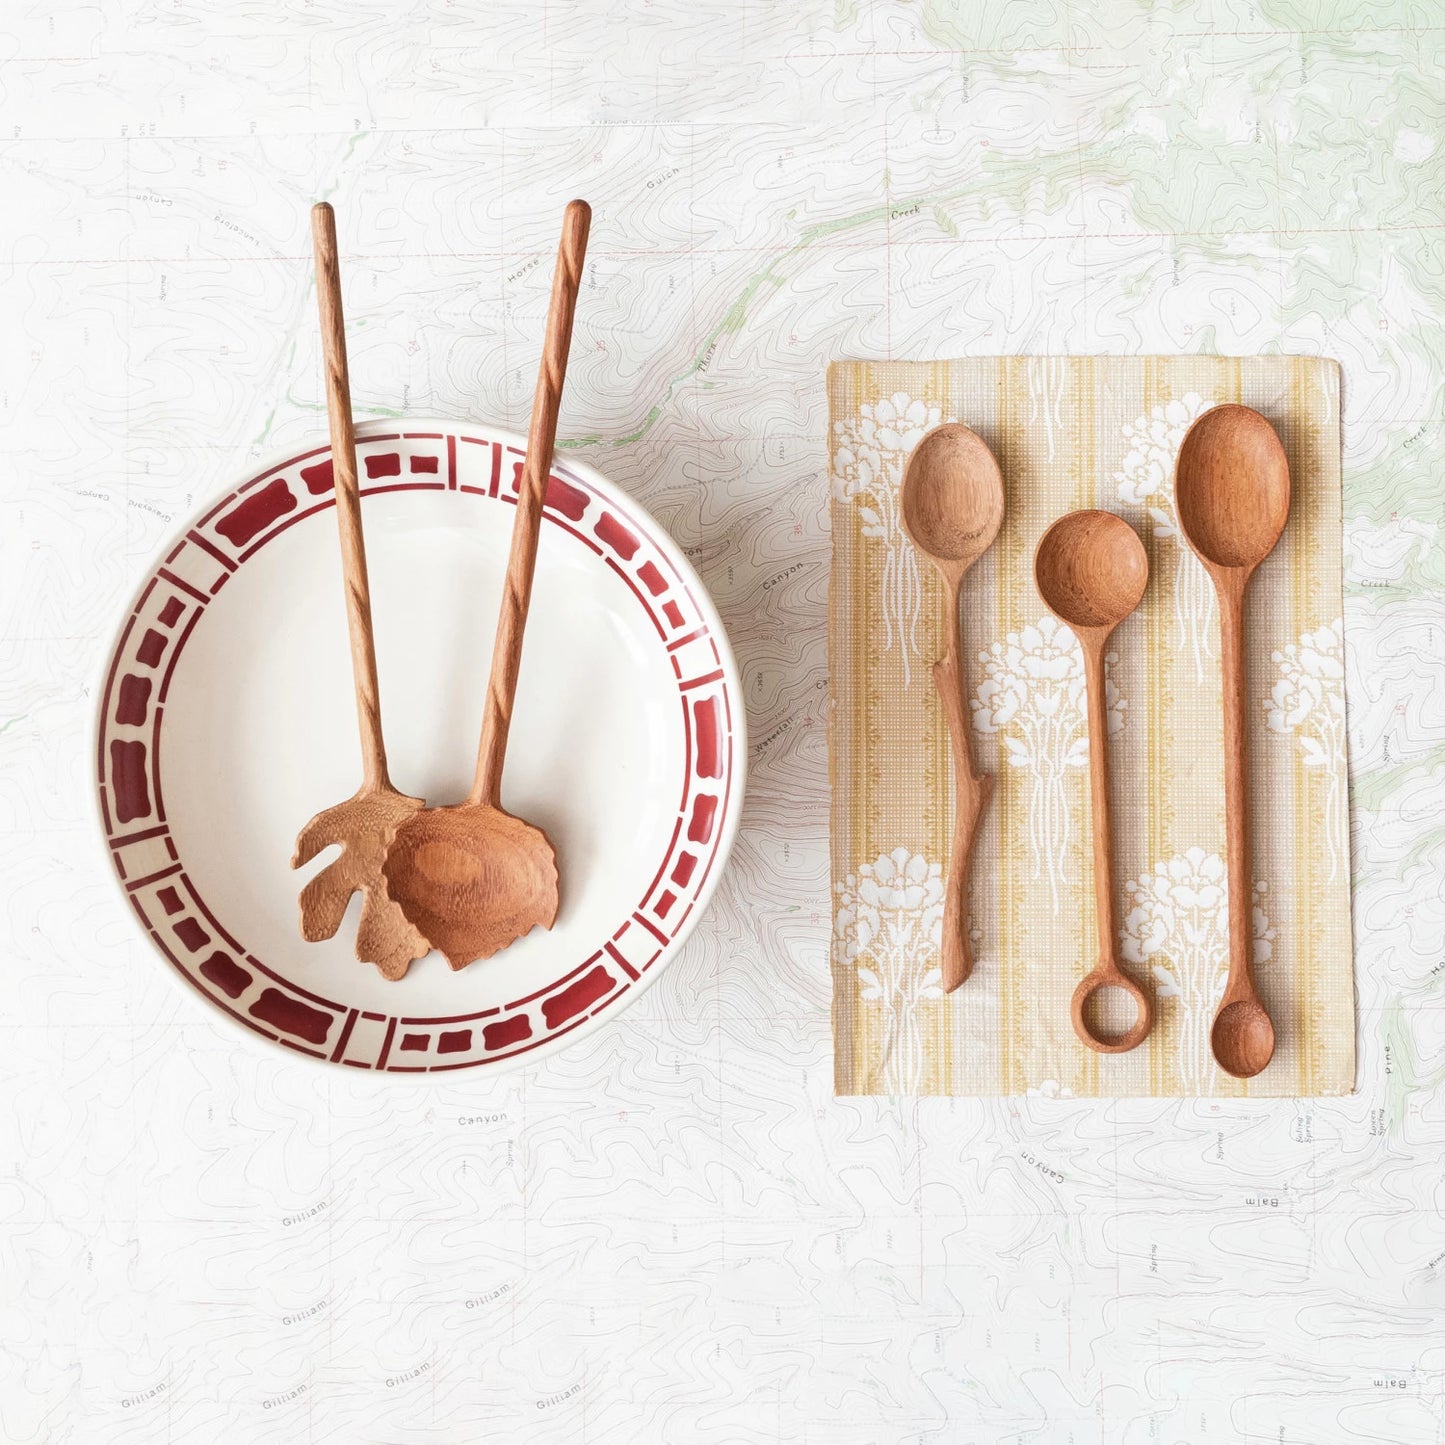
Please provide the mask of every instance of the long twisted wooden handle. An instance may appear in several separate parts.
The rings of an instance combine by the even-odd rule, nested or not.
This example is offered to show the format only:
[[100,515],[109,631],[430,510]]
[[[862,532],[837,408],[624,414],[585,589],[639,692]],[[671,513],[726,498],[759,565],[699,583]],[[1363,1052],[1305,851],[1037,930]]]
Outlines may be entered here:
[[313,242],[338,524],[355,695],[361,743],[365,785],[369,791],[389,786],[381,719],[368,578],[362,528],[334,212],[327,202],[312,206]]
[[546,332],[513,528],[510,553],[490,673],[475,779],[469,802],[496,805],[498,801],[531,592],[537,544],[555,440],[560,405],[591,216],[590,206],[576,199],[566,207],[555,269]]

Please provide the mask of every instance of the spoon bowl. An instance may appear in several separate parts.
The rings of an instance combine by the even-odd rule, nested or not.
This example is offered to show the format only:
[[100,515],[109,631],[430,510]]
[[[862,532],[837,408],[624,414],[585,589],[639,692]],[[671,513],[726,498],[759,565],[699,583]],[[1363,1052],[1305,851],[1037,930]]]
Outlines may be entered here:
[[977,434],[961,423],[949,423],[927,432],[909,457],[901,489],[901,520],[909,539],[946,575],[962,575],[993,543],[1004,517],[1004,491],[1002,475],[992,452]]
[[1148,562],[1144,546],[1134,529],[1119,516],[1104,511],[1086,510],[1067,514],[1052,524],[1039,543],[1035,556],[1035,577],[1038,594],[1053,613],[1073,629],[1113,629],[1138,607],[1148,582]]
[[1181,530],[1204,564],[1219,568],[1254,570],[1272,550],[1285,527],[1290,505],[1290,483],[1287,459],[1278,436],[1266,418],[1246,406],[1220,405],[1203,414],[1188,431],[1178,456],[1174,493],[1175,506]]
[[1221,1009],[1214,1020],[1211,1031],[1211,1044],[1214,1055],[1221,1068],[1234,1077],[1250,1078],[1261,1072],[1271,1059],[1275,1046],[1275,1031],[1269,1015],[1263,1006],[1253,998],[1242,997]]
[[552,928],[558,909],[558,874],[553,848],[541,830],[487,802],[418,810],[400,825],[383,864],[389,894],[405,901],[406,916],[456,970],[495,953],[536,927]]

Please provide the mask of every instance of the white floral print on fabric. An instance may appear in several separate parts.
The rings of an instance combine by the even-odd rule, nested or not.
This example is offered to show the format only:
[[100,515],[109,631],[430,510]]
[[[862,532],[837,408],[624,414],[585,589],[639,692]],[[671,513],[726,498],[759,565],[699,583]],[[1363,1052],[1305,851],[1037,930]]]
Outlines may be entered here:
[[1306,766],[1322,770],[1328,782],[1325,810],[1326,839],[1330,857],[1330,882],[1335,881],[1344,865],[1346,846],[1341,790],[1346,734],[1343,619],[1301,635],[1299,640],[1272,654],[1280,675],[1264,704],[1270,730],[1283,735],[1294,735]]
[[911,656],[917,653],[916,626],[923,599],[917,556],[901,528],[899,495],[906,459],[925,433],[943,422],[941,409],[898,392],[891,397],[860,405],[858,416],[834,422],[832,493],[836,500],[857,503],[864,537],[878,541],[885,548],[880,606],[885,649],[901,648],[905,687],[911,681]]
[[[1026,770],[1030,777],[1029,840],[1036,863],[1035,877],[1046,877],[1055,914],[1059,908],[1071,831],[1069,800],[1064,786],[1067,774],[1088,764],[1088,741],[1083,654],[1071,629],[1047,615],[979,654],[984,676],[970,703],[974,728],[982,734],[1001,734],[1010,766]],[[1106,655],[1106,715],[1111,736],[1123,727],[1127,705],[1107,673],[1117,655]]]
[[1146,508],[1155,537],[1174,538],[1181,550],[1179,584],[1175,591],[1175,619],[1179,631],[1178,650],[1192,649],[1197,682],[1205,679],[1205,661],[1211,656],[1211,639],[1215,606],[1213,589],[1205,570],[1180,537],[1173,497],[1173,474],[1179,451],[1190,424],[1216,404],[1193,392],[1153,407],[1149,414],[1122,428],[1129,450],[1114,477],[1120,501]]
[[922,1081],[924,1051],[917,1009],[922,1000],[942,998],[941,971],[938,962],[944,906],[944,886],[941,866],[900,847],[859,868],[858,873],[836,884],[835,943],[847,963],[856,968],[862,1000],[881,1006],[886,1022],[881,1074],[884,1093],[915,1094]]
[[[1209,1039],[1214,1009],[1223,992],[1228,970],[1228,884],[1226,863],[1219,855],[1194,846],[1181,855],[1157,864],[1153,871],[1124,885],[1128,909],[1121,930],[1121,950],[1125,961],[1151,969],[1161,1003],[1172,1000],[1180,1013],[1178,1068],[1185,1093],[1203,1093],[1214,1068]],[[1262,905],[1268,885],[1256,882],[1253,910],[1254,963],[1261,966],[1272,958],[1275,934]]]

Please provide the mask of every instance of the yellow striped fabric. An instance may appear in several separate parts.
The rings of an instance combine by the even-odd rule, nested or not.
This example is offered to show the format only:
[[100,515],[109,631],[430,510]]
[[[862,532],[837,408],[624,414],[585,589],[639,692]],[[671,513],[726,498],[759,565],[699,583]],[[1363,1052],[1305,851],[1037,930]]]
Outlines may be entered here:
[[[828,372],[832,542],[830,645],[835,1088],[842,1094],[1237,1096],[1340,1094],[1354,1087],[1354,1024],[1342,616],[1339,370],[1333,361],[1299,357],[981,358],[932,363],[837,362]],[[1260,983],[1279,1035],[1273,1063],[1247,1084],[1216,1070],[1208,1030],[1227,964],[1218,615],[1208,577],[1177,534],[1172,503],[1172,466],[1185,429],[1208,406],[1237,400],[1261,411],[1279,431],[1291,466],[1292,510],[1283,539],[1253,581],[1246,618],[1255,860],[1254,936]],[[1096,959],[1082,662],[1074,638],[1051,618],[1032,586],[1032,550],[1050,521],[1075,507],[1105,507],[1132,522],[1147,547],[1152,577],[1141,608],[1114,633],[1107,677],[1124,966],[1155,994],[1156,1029],[1127,1056],[1099,1056],[1078,1044],[1068,1019],[1071,990]],[[998,540],[966,578],[961,617],[975,760],[998,784],[979,837],[971,886],[976,973],[950,998],[939,992],[938,948],[953,809],[947,730],[930,674],[946,638],[942,586],[901,530],[897,495],[906,456],[927,429],[949,419],[968,423],[991,445],[1004,471],[1007,513]]]

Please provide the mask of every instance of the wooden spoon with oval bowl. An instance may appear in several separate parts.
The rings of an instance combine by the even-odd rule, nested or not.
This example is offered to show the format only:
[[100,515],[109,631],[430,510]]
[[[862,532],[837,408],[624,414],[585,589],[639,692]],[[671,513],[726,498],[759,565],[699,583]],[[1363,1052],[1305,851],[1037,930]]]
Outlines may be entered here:
[[389,780],[383,737],[355,451],[334,214],[324,201],[312,209],[313,237],[335,489],[355,695],[362,749],[363,785],[353,797],[312,817],[297,838],[291,867],[301,867],[330,845],[341,844],[342,854],[306,883],[300,896],[301,932],[310,943],[334,936],[354,893],[364,895],[355,946],[357,959],[374,963],[386,979],[399,979],[431,946],[389,895],[382,872],[384,854],[400,823],[423,808],[422,800],[398,793]]
[[[1134,1048],[1148,1035],[1153,1017],[1150,996],[1121,969],[1118,960],[1119,936],[1114,867],[1104,656],[1112,631],[1139,606],[1148,580],[1148,560],[1142,543],[1129,523],[1109,512],[1083,509],[1061,517],[1046,530],[1037,547],[1034,561],[1036,590],[1052,613],[1075,632],[1085,660],[1098,963],[1077,985],[1071,1000],[1071,1019],[1079,1040],[1100,1053],[1122,1053]],[[1091,1007],[1105,988],[1120,988],[1132,998],[1136,1011],[1134,1022],[1120,1034],[1104,1028]]]
[[566,207],[553,282],[545,339],[518,498],[473,788],[464,804],[416,812],[399,827],[383,864],[388,886],[408,917],[447,958],[453,970],[493,954],[539,925],[550,929],[558,910],[558,876],[553,849],[544,832],[501,809],[499,795],[533,578],[534,566],[590,220],[590,207],[576,199]]
[[967,885],[973,846],[984,809],[993,793],[994,777],[975,772],[969,741],[969,720],[964,698],[965,681],[960,642],[959,599],[963,576],[994,541],[1004,516],[1004,488],[999,466],[983,440],[961,423],[948,423],[925,434],[909,457],[901,487],[901,519],[905,531],[918,551],[932,562],[944,582],[948,600],[948,633],[945,657],[934,664],[933,678],[948,720],[955,777],[955,815],[942,930],[942,984],[949,993],[969,978],[974,963],[968,935]]
[[1174,501],[1181,532],[1214,583],[1220,612],[1224,715],[1224,741],[1228,883],[1229,970],[1226,988],[1211,1029],[1211,1044],[1218,1066],[1234,1077],[1251,1078],[1267,1067],[1276,1046],[1274,1025],[1259,996],[1253,965],[1253,870],[1249,812],[1244,604],[1248,582],[1280,538],[1290,510],[1290,482],[1287,458],[1275,430],[1262,415],[1240,404],[1218,406],[1202,414],[1187,431],[1176,463]]

